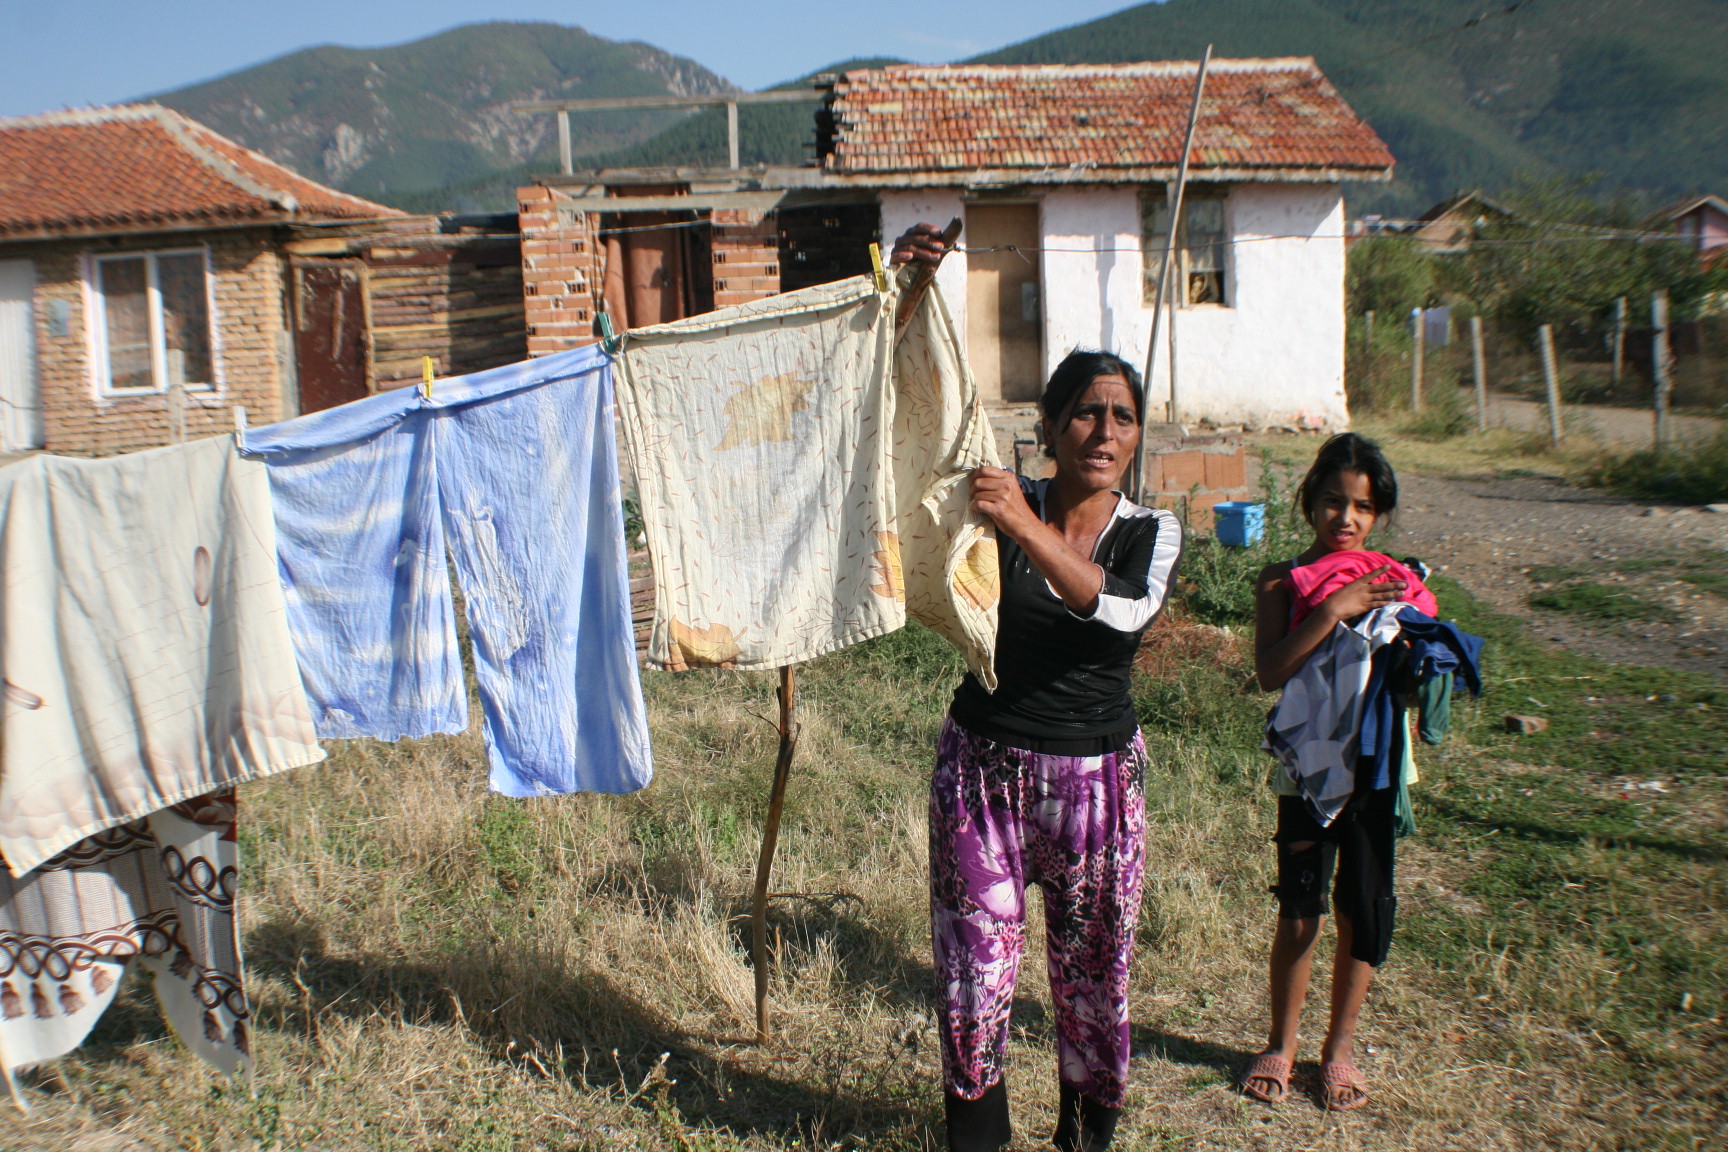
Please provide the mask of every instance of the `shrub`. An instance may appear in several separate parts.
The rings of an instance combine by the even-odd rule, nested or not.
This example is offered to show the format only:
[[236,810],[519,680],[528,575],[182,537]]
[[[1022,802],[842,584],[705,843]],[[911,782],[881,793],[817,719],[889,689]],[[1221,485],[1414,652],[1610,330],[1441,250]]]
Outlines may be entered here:
[[1661,450],[1648,449],[1609,457],[1586,476],[1590,483],[1636,498],[1666,500],[1701,504],[1728,500],[1728,427],[1712,438],[1694,441]]

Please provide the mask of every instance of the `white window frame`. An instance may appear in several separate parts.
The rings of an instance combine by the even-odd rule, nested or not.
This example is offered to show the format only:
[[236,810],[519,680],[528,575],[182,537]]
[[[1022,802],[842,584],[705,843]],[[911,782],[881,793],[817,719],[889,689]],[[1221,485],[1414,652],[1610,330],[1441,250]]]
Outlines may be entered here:
[[[91,379],[95,393],[102,398],[120,398],[163,394],[168,390],[165,328],[159,284],[158,261],[161,257],[197,255],[202,261],[212,380],[184,384],[187,392],[210,393],[222,390],[221,354],[210,253],[207,245],[104,253],[86,253],[84,284],[87,312],[92,321],[89,327]],[[145,260],[152,385],[141,388],[113,388],[107,336],[106,303],[100,271],[105,263],[139,259]]]

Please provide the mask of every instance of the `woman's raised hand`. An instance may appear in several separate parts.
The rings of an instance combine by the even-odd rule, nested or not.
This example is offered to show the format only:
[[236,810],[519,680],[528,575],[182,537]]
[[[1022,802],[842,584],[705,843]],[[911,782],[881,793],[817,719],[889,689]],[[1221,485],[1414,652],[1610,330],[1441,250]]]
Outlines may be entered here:
[[943,237],[943,230],[931,224],[921,222],[911,227],[895,241],[890,258],[890,264],[900,264],[916,262],[938,264],[950,248]]
[[1380,607],[1396,602],[1407,585],[1403,580],[1381,580],[1390,570],[1390,564],[1378,567],[1331,593],[1320,605],[1320,609],[1336,621],[1349,620]]
[[1019,540],[1027,527],[1038,524],[1039,520],[1027,502],[1017,476],[1010,470],[985,465],[975,469],[971,475],[971,504],[974,509],[990,517],[1000,530]]

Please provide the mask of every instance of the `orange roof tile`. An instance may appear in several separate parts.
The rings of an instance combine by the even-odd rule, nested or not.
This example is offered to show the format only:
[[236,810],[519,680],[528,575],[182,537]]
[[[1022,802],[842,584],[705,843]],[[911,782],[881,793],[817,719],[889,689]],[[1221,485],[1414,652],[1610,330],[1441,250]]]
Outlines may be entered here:
[[0,121],[0,238],[204,226],[213,224],[396,217],[405,213],[319,185],[169,109],[154,105],[129,105],[60,112]]
[[[833,137],[822,163],[831,172],[846,174],[968,171],[982,169],[1072,169],[1173,168],[1178,164],[1198,63],[1174,61],[1113,65],[986,66],[900,66],[847,72],[835,82]],[[1309,58],[1213,60],[1209,66],[1190,172],[1205,179],[1208,170],[1318,169],[1386,178],[1395,159],[1371,127],[1357,116]]]

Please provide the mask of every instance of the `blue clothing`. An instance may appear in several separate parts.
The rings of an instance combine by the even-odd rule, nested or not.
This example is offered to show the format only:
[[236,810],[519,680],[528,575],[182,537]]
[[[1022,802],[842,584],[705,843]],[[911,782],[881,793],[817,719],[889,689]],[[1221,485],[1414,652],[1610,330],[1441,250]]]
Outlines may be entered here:
[[[1408,655],[1404,655],[1406,676],[1419,684],[1444,676],[1456,677],[1473,695],[1481,692],[1479,661],[1484,640],[1457,628],[1454,624],[1437,620],[1407,605],[1399,611],[1400,638],[1409,643]],[[1386,687],[1392,660],[1400,655],[1396,645],[1388,645],[1376,652],[1360,729],[1359,758],[1373,764],[1373,789],[1389,788],[1398,782],[1392,776],[1394,763],[1401,759],[1404,711],[1397,694]]]
[[416,387],[378,394],[340,407],[247,432],[243,449],[268,463],[289,622],[319,737],[395,738],[466,730],[466,693],[447,564],[452,561],[464,596],[494,790],[513,796],[633,791],[650,781],[652,765],[631,625],[609,358],[591,347],[438,382],[429,400]]

